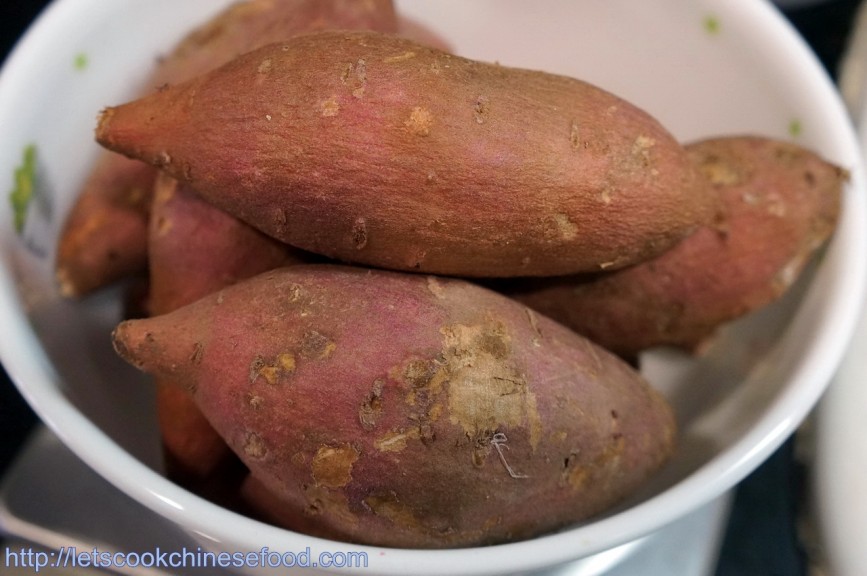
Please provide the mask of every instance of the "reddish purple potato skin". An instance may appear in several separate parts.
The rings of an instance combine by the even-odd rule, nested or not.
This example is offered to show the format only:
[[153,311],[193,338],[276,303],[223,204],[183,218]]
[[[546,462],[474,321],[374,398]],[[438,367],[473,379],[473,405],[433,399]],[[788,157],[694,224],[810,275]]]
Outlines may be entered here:
[[779,299],[796,280],[811,257],[831,237],[838,218],[845,171],[798,145],[759,137],[735,136],[705,140],[686,146],[690,158],[711,185],[710,192],[719,196],[724,209],[721,221],[701,229],[669,251],[651,261],[597,278],[577,277],[532,283],[520,289],[504,289],[509,296],[573,329],[611,350],[628,358],[652,346],[670,345],[694,352],[700,351],[720,326]]
[[434,548],[480,545],[524,539],[555,530],[602,512],[632,492],[671,455],[675,439],[675,426],[669,405],[628,365],[580,336],[500,295],[463,281],[329,265],[285,267],[243,282],[166,316],[121,323],[113,337],[118,354],[140,369],[173,380],[192,393],[201,410],[265,488],[287,506],[285,517],[297,517],[300,530],[312,522],[321,533],[343,540],[384,546]]
[[651,116],[604,90],[571,78],[471,61],[403,39],[369,32],[347,33],[327,32],[305,35],[249,53],[210,74],[103,113],[96,134],[101,145],[159,166],[191,185],[209,201],[279,240],[331,258],[383,268],[462,276],[549,275],[617,268],[654,256],[711,218],[715,209],[697,189],[703,185],[681,146]]
[[[147,231],[151,192],[156,174],[152,167],[106,152],[99,157],[68,216],[59,239],[56,273],[60,293],[68,297],[82,297],[131,274],[143,271],[147,268]],[[300,32],[329,28],[367,28],[396,33],[399,25],[391,0],[251,0],[233,4],[205,24],[191,31],[157,67],[147,80],[141,95],[148,94],[163,86],[179,83],[216,68],[242,53]],[[423,34],[424,30],[416,27],[409,32]]]

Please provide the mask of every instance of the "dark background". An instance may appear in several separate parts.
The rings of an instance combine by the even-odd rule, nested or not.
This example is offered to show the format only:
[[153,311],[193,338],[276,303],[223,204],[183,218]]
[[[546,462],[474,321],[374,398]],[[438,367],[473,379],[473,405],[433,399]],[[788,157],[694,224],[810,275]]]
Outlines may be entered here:
[[[793,458],[793,444],[790,440],[737,488],[734,508],[725,539],[716,576],[806,576],[805,556],[795,531],[795,520],[802,500],[803,472]],[[811,6],[786,10],[785,14],[812,47],[830,74],[836,78],[839,59],[845,49],[859,0],[831,0]],[[0,477],[30,431],[39,422],[0,367]],[[4,60],[20,35],[48,2],[43,0],[0,0],[0,60]],[[9,336],[3,334],[0,325],[0,338]]]

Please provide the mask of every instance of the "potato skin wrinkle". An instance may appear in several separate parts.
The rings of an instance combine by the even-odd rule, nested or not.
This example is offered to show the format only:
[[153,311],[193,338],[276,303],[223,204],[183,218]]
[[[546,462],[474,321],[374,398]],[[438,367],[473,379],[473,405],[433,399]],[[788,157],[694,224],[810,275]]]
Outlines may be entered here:
[[490,544],[534,537],[596,515],[629,495],[665,462],[674,449],[676,430],[671,408],[634,369],[586,339],[498,294],[465,281],[330,265],[298,265],[258,275],[165,316],[122,323],[114,333],[116,351],[132,364],[190,391],[197,405],[250,470],[260,494],[279,501],[282,525],[342,540],[384,546],[436,548]]
[[248,53],[212,73],[137,101],[103,111],[96,133],[101,145],[158,166],[191,185],[212,203],[262,231],[289,244],[342,261],[398,270],[465,276],[536,276],[615,269],[656,255],[713,217],[716,208],[700,190],[704,184],[680,144],[650,115],[606,91],[576,79],[473,61],[402,39],[371,32],[322,32],[301,36]]

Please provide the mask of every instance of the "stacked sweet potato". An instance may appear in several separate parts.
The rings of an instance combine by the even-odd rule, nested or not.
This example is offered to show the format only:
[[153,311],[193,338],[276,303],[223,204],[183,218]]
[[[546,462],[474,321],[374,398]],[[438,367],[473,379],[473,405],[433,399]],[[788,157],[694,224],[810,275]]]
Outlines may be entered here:
[[[99,143],[132,159],[106,161],[160,169],[147,211],[137,212],[147,231],[105,236],[108,252],[150,255],[151,318],[123,322],[114,333],[115,349],[132,364],[157,376],[162,433],[175,472],[192,486],[220,477],[222,463],[236,454],[249,471],[242,494],[281,525],[319,535],[386,546],[427,547],[468,546],[528,538],[578,522],[617,504],[660,468],[675,449],[676,419],[663,398],[623,359],[658,344],[695,349],[722,324],[771,302],[786,290],[835,228],[845,172],[802,147],[761,137],[724,137],[683,146],[646,112],[604,90],[572,78],[472,61],[400,36],[393,7],[386,2],[251,1],[228,11],[219,30],[236,52],[224,65],[102,113],[96,133]],[[314,4],[322,13],[259,47],[230,38],[248,28],[225,25],[256,8],[308,14]],[[73,216],[65,238],[75,235],[89,203]],[[65,287],[74,276],[68,260],[60,264]],[[108,272],[92,288],[119,276]],[[212,52],[207,41],[195,50]]]

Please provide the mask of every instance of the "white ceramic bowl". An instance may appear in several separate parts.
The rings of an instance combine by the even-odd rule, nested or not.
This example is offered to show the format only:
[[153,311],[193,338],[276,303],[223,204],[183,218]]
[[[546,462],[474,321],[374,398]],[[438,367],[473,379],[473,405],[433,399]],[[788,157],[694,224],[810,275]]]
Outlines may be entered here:
[[0,358],[36,412],[81,458],[120,489],[182,527],[207,549],[233,552],[261,550],[368,552],[367,574],[497,574],[533,570],[589,556],[638,539],[720,495],[748,474],[795,429],[823,392],[853,330],[865,278],[865,189],[858,143],[836,91],[806,46],[769,3],[752,0],[609,0],[602,2],[491,0],[399,0],[399,9],[436,30],[462,55],[578,76],[615,92],[651,112],[682,141],[715,135],[750,133],[793,139],[851,170],[838,232],[819,266],[781,302],[727,328],[708,354],[698,360],[663,351],[645,355],[643,371],[676,408],[683,437],[676,458],[637,495],[602,517],[550,536],[490,548],[435,551],[379,549],[318,540],[258,523],[214,506],[161,477],[150,387],[145,379],[114,356],[108,337],[121,312],[117,289],[80,303],[65,302],[58,296],[51,271],[57,230],[98,149],[91,139],[95,116],[103,106],[127,100],[147,66],[188,29],[225,5],[227,0],[146,1],[58,0],[39,20],[6,63],[0,81],[0,175],[8,188],[26,146],[36,144],[38,200],[32,205],[23,234],[14,233],[9,201],[0,202]]

